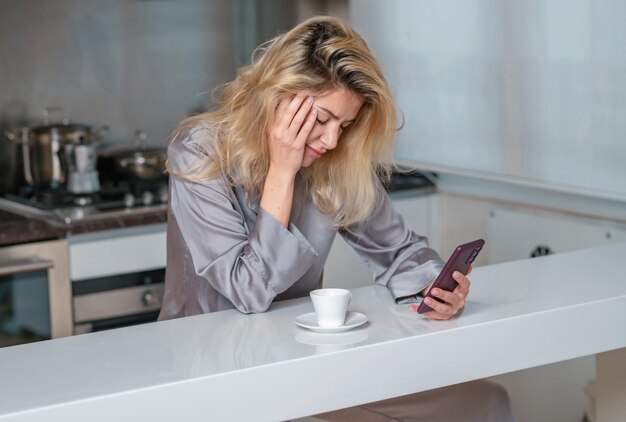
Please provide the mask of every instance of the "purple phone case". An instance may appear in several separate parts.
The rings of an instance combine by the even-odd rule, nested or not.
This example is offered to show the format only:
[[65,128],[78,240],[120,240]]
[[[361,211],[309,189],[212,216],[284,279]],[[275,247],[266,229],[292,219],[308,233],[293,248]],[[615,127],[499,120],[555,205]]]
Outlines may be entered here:
[[[485,242],[482,238],[468,243],[460,245],[456,248],[433,284],[433,288],[438,288],[452,292],[457,285],[457,283],[451,275],[456,271],[466,274],[470,266],[484,245]],[[422,301],[417,310],[418,313],[430,312],[433,309]],[[431,295],[429,291],[425,298],[430,297],[435,300],[441,301],[439,299]]]

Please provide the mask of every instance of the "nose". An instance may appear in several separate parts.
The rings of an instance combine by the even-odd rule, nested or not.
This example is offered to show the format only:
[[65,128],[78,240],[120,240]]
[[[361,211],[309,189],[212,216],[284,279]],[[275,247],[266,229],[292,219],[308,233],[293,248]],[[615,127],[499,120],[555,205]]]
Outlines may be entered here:
[[320,138],[326,150],[330,150],[334,149],[337,145],[338,139],[340,135],[340,128],[335,129],[329,127],[321,136]]

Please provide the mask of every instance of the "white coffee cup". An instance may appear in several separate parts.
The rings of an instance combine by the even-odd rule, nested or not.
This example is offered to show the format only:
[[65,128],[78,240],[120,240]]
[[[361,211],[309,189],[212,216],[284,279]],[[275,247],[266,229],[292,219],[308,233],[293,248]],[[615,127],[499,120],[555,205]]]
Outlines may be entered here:
[[318,322],[319,327],[338,327],[344,325],[348,305],[351,298],[351,294],[347,289],[331,288],[316,289],[310,293],[311,298]]

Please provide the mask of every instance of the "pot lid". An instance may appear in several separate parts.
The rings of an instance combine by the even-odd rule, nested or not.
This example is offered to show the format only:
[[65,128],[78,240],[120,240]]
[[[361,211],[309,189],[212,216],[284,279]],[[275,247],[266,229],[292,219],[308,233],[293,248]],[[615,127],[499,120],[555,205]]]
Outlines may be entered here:
[[67,132],[80,131],[89,132],[93,129],[90,125],[73,123],[57,123],[51,124],[37,126],[31,129],[33,132],[40,133],[45,132],[49,132],[54,129],[60,132]]
[[137,155],[165,155],[165,146],[149,146],[146,141],[146,136],[144,132],[140,130],[135,130],[135,137],[132,144],[119,144],[111,145],[101,150],[99,155],[104,156],[117,157]]
[[99,156],[118,157],[125,157],[135,155],[161,155],[165,154],[165,148],[149,147],[132,147],[123,145],[121,146],[113,146],[107,147],[99,151]]

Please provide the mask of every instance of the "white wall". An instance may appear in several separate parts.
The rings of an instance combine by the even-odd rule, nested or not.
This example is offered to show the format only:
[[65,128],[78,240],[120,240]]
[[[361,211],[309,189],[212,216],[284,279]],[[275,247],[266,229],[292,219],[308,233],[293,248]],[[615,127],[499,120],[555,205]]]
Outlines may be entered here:
[[516,179],[530,179],[563,188],[575,188],[583,191],[626,199],[626,168],[623,164],[626,151],[626,85],[621,82],[626,78],[626,25],[626,3],[618,0],[567,0],[545,1],[452,0],[448,1],[424,0],[351,0],[350,19],[379,56],[398,98],[406,123],[398,138],[397,157],[409,157],[424,168],[464,169]]

